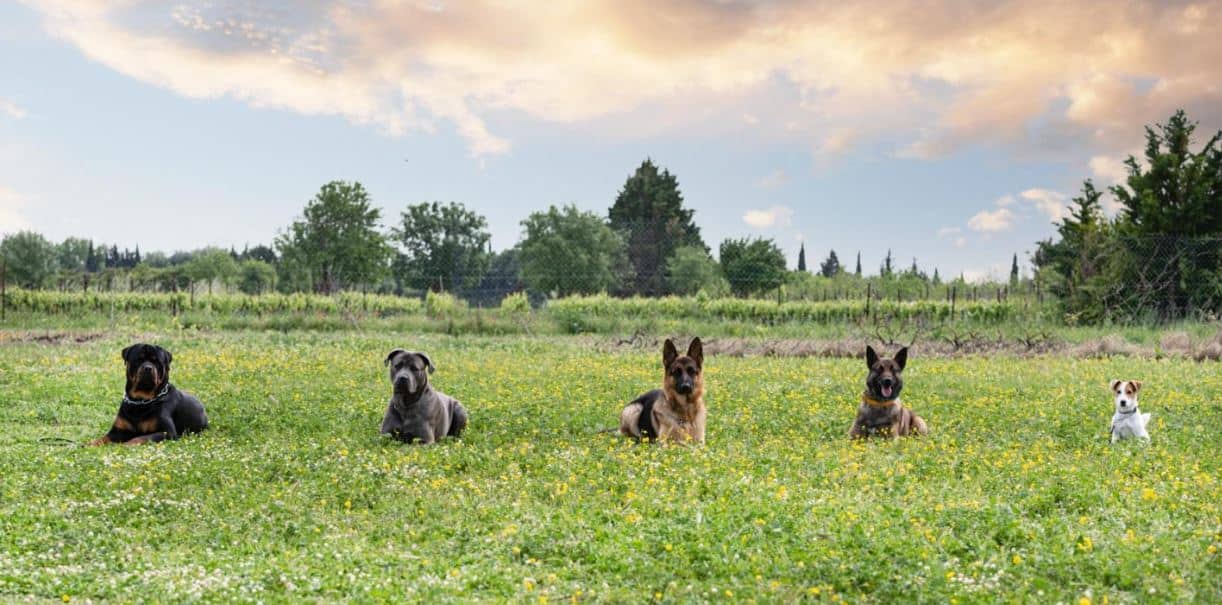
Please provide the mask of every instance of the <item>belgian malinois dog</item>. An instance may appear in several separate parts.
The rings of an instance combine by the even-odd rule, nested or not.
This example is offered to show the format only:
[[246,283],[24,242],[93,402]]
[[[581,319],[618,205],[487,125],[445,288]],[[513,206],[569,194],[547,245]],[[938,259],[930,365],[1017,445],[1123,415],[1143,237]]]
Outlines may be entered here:
[[865,390],[849,435],[855,439],[879,436],[895,439],[903,436],[928,434],[928,428],[924,420],[909,409],[902,406],[899,397],[903,387],[902,372],[906,364],[908,347],[901,348],[892,359],[880,358],[871,346],[866,347],[866,359],[869,370]]
[[638,439],[704,443],[707,411],[704,403],[703,352],[701,339],[693,338],[685,355],[680,356],[672,340],[665,340],[662,361],[664,374],[663,388],[650,391],[633,400],[622,410],[620,418],[620,433]]

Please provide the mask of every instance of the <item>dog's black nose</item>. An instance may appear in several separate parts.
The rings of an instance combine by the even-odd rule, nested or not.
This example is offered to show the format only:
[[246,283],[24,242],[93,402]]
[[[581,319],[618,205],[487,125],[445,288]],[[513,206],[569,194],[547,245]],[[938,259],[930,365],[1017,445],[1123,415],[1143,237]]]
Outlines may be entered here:
[[890,378],[886,378],[882,379],[881,384],[886,387],[891,387],[893,384],[893,380]]

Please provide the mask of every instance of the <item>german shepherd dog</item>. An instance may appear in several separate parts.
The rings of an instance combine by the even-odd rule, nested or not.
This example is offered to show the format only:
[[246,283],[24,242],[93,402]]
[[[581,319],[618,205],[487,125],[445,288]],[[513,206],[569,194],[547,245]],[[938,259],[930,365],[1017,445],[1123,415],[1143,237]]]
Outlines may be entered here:
[[122,355],[126,368],[126,380],[125,395],[110,429],[105,435],[91,442],[93,446],[115,443],[134,445],[178,438],[184,434],[202,431],[208,427],[208,421],[203,404],[195,397],[171,384],[169,378],[172,354],[158,345],[136,344],[122,350]]
[[906,364],[908,347],[901,348],[892,359],[880,358],[871,346],[866,347],[866,359],[869,371],[866,381],[866,388],[849,436],[856,439],[880,436],[891,438],[914,435],[928,435],[928,428],[925,421],[908,408],[903,407],[899,399],[903,387],[902,372]]
[[701,339],[693,338],[685,356],[680,356],[672,340],[665,341],[662,359],[664,374],[663,388],[649,391],[631,402],[622,410],[620,417],[620,432],[637,440],[641,439],[704,443],[707,411],[704,403],[703,352]]

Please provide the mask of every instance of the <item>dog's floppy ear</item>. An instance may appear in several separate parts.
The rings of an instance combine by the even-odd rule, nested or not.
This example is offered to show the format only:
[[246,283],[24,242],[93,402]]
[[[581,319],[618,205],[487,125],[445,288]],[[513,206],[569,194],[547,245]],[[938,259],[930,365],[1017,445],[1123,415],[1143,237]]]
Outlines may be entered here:
[[867,345],[866,350],[866,359],[868,368],[873,369],[874,365],[878,362],[878,356],[874,349],[869,345]]
[[894,359],[901,372],[903,370],[906,364],[908,349],[908,347],[903,347],[895,354]]
[[696,363],[698,367],[702,368],[703,364],[703,351],[702,342],[699,337],[695,337],[690,344],[687,352],[687,356],[693,359]]
[[435,367],[433,363],[427,354],[423,353],[416,353],[424,362],[426,366],[429,375],[435,371]]
[[1143,382],[1139,380],[1130,381],[1134,389],[1134,393],[1136,393],[1140,391],[1142,387]]
[[1111,391],[1114,393],[1118,392],[1119,387],[1123,381],[1118,379],[1111,380],[1110,387]]
[[663,365],[664,369],[668,369],[678,356],[677,350],[672,340],[668,338],[664,343],[663,358]]
[[393,358],[397,355],[402,353],[406,353],[406,350],[399,348],[401,349],[395,349],[390,352],[386,357],[383,364],[389,366]]
[[126,363],[128,360],[128,355],[131,350],[138,345],[131,345],[121,350],[121,356]]

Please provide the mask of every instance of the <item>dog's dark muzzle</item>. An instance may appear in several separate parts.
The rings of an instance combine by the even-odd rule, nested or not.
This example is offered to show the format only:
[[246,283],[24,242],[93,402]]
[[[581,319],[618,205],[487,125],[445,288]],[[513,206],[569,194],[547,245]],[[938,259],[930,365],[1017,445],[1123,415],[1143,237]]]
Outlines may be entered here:
[[395,390],[401,392],[413,392],[416,387],[416,382],[409,374],[399,374],[394,378],[393,385]]
[[676,392],[683,395],[687,395],[692,393],[694,389],[694,384],[690,381],[677,381],[675,388]]
[[156,366],[148,362],[146,362],[136,369],[135,384],[136,387],[142,389],[152,389],[156,387],[158,372]]

